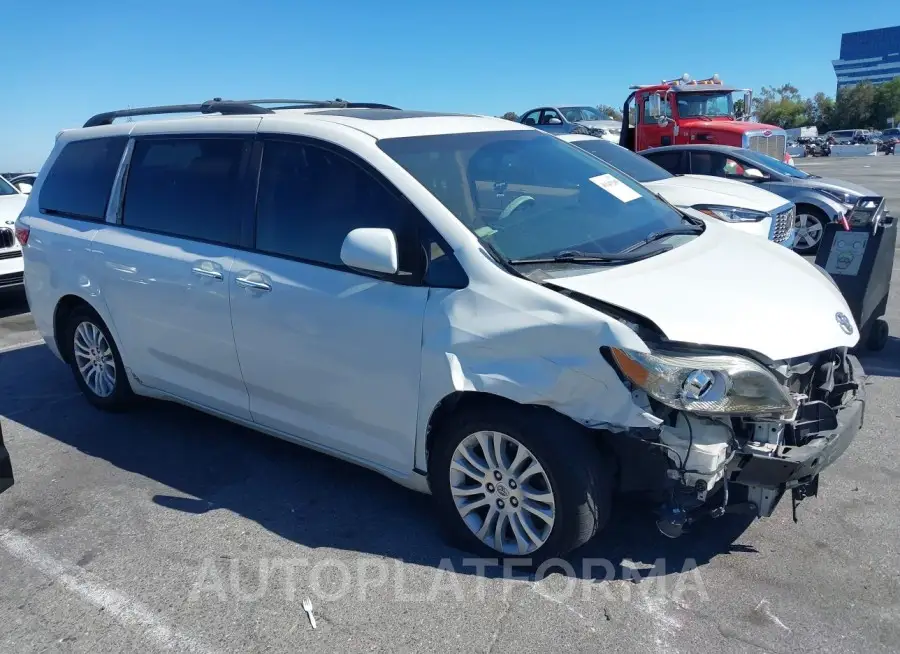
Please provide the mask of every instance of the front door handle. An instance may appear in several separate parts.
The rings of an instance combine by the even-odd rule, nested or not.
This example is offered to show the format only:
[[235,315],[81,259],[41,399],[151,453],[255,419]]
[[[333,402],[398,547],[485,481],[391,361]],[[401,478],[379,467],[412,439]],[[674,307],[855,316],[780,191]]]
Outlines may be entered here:
[[240,286],[250,289],[269,292],[272,288],[271,285],[265,282],[252,279],[248,276],[243,276],[241,277],[236,277],[235,282]]
[[223,274],[217,270],[213,270],[201,267],[192,267],[192,273],[199,276],[219,280],[223,280]]

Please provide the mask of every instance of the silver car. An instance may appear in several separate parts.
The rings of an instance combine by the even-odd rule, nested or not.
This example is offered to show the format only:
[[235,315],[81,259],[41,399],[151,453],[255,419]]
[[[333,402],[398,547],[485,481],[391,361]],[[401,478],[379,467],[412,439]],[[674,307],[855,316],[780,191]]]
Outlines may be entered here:
[[709,175],[735,179],[754,184],[794,202],[797,206],[795,251],[805,255],[814,254],[818,249],[826,223],[838,220],[847,214],[861,197],[881,196],[877,193],[860,185],[833,178],[825,178],[805,172],[761,153],[736,147],[719,145],[676,145],[652,149],[639,153],[675,174],[692,174]]

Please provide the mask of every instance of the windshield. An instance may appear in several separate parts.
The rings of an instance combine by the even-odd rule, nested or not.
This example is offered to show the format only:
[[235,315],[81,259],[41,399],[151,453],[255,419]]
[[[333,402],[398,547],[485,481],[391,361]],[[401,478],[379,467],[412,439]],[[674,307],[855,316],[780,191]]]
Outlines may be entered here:
[[684,92],[678,94],[677,99],[679,117],[698,117],[702,116],[713,117],[729,117],[733,115],[733,105],[731,92]]
[[752,162],[769,169],[769,172],[775,172],[775,173],[799,179],[806,179],[812,177],[811,175],[769,156],[753,150],[743,150],[743,156]]
[[635,181],[591,155],[551,135],[533,130],[504,131],[393,138],[378,141],[379,147],[413,176],[469,229],[507,260],[547,257],[572,250],[595,255],[620,252],[640,242],[653,232],[682,225],[682,216]]
[[0,196],[15,195],[19,194],[17,190],[0,175]]
[[576,122],[586,120],[609,120],[608,116],[602,114],[594,107],[585,106],[583,107],[559,107],[568,122]]
[[599,158],[638,181],[644,183],[656,181],[673,177],[673,175],[648,159],[612,142],[600,139],[582,139],[584,140],[571,141],[571,143]]

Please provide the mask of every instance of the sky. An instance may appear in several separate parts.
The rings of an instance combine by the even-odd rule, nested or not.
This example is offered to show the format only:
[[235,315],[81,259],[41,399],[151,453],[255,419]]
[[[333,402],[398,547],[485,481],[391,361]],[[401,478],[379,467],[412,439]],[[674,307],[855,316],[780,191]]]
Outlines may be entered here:
[[839,0],[757,0],[753,3],[646,1],[554,3],[543,0],[422,0],[296,0],[290,1],[183,0],[33,0],[0,6],[0,33],[4,68],[0,68],[0,171],[39,170],[59,130],[79,126],[94,113],[127,107],[201,102],[214,97],[237,99],[282,97],[384,102],[404,108],[499,115],[547,104],[622,105],[630,85],[654,83],[688,73],[699,79],[716,73],[729,85],[758,89],[764,85],[795,84],[805,97],[821,90],[833,96],[836,82],[830,61],[839,57],[840,33],[900,24],[898,0],[861,0],[847,10]]

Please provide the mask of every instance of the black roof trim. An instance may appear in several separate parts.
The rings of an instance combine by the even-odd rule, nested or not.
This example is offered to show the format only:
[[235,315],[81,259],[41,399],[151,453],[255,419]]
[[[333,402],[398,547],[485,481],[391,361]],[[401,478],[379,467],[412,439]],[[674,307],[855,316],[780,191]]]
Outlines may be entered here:
[[[277,109],[318,108],[345,108],[398,109],[389,105],[370,103],[352,103],[339,99],[329,100],[269,99],[247,100],[224,100],[220,97],[197,104],[165,105],[117,110],[95,114],[82,127],[92,127],[112,124],[115,119],[129,117],[175,114],[190,114],[195,113],[208,114],[237,115],[272,114]],[[283,105],[272,108],[260,106],[266,104]]]

